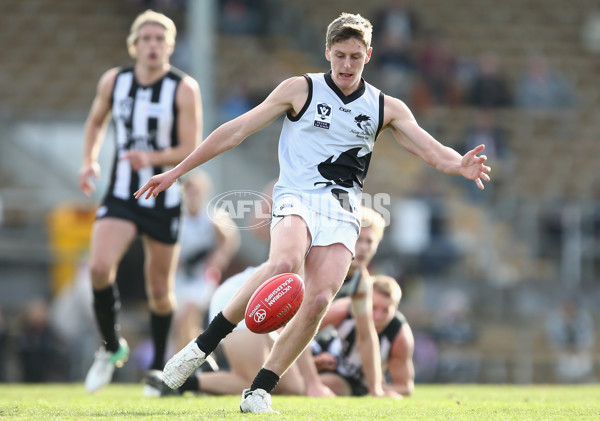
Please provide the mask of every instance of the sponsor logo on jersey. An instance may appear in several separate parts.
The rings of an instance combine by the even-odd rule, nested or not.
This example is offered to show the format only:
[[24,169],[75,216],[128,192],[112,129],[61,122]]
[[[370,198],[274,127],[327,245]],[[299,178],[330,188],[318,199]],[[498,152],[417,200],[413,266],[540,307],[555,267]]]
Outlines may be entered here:
[[315,116],[314,121],[314,126],[320,128],[329,129],[331,124],[332,118],[332,108],[330,104],[320,102],[316,104]]
[[373,122],[371,117],[364,114],[361,114],[355,117],[354,121],[357,126],[362,131],[352,130],[350,131],[358,137],[363,139],[367,139],[375,134],[375,127],[373,126]]

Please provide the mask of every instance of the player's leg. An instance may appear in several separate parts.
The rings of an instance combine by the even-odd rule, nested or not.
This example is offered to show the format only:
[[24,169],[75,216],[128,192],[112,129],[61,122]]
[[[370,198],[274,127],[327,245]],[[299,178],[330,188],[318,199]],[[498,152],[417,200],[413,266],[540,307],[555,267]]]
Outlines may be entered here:
[[115,365],[121,365],[127,359],[129,351],[126,341],[119,337],[117,318],[120,306],[119,294],[115,283],[118,264],[133,240],[137,232],[136,226],[128,220],[106,217],[96,221],[93,227],[91,244],[90,271],[94,301],[94,311],[96,319],[104,344],[95,355],[95,360],[86,377],[86,389],[90,392],[94,392],[111,381]]
[[178,298],[177,303],[177,309],[174,314],[173,323],[173,344],[177,350],[181,349],[200,334],[203,323],[202,315],[199,307],[190,301],[185,301],[181,302]]
[[205,361],[206,356],[214,350],[222,339],[226,337],[244,317],[245,308],[252,294],[264,281],[277,274],[288,272],[296,272],[300,270],[311,240],[307,225],[301,217],[296,215],[287,216],[273,227],[270,255],[268,261],[254,272],[236,293],[221,312],[212,320],[207,328],[196,340],[191,342],[170,360],[164,368],[164,382],[173,389],[180,387],[193,371]]
[[323,383],[329,387],[335,394],[337,396],[352,396],[352,390],[350,385],[347,380],[338,374],[334,373],[326,372],[328,373],[322,373],[319,375]]
[[268,261],[255,272],[242,286],[223,309],[223,315],[234,324],[243,320],[246,307],[251,296],[264,281],[278,274],[291,272],[297,273],[301,270],[306,253],[309,248],[311,241],[310,233],[304,219],[297,215],[288,215],[272,228],[270,251]]
[[150,368],[158,370],[162,369],[164,365],[166,348],[171,321],[175,305],[174,284],[174,277],[179,251],[179,245],[160,242],[148,236],[144,236],[143,241],[145,253],[145,272],[146,290],[151,316],[151,330],[154,347],[154,358]]
[[[274,390],[271,393],[281,395],[306,395],[305,375],[301,371],[299,365],[293,364],[281,378]],[[275,332],[273,332],[267,335],[262,335],[267,345],[266,349],[268,350],[263,359],[263,365],[267,358],[282,330]],[[262,365],[254,370],[253,374],[254,376],[259,371]],[[252,381],[253,376],[246,382],[246,386]]]
[[253,333],[244,327],[243,329],[237,329],[225,338],[222,343],[224,353],[229,363],[230,367],[230,371],[203,372],[197,375],[199,382],[199,391],[219,395],[236,394],[240,394],[261,367],[267,356],[270,349],[270,345],[267,339],[267,335],[258,335]]
[[335,294],[341,285],[351,262],[352,254],[346,246],[340,243],[336,243],[326,246],[313,246],[306,258],[304,266],[305,274],[305,295],[304,300],[297,313],[282,332],[263,367],[254,379],[250,388],[244,391],[240,407],[243,412],[272,412],[270,405],[270,393],[276,386],[280,378],[304,350],[316,333],[319,325]]
[[341,242],[327,246],[318,246],[312,248],[305,261],[305,298],[298,312],[283,331],[274,346],[273,350],[265,364],[266,368],[281,376],[291,365],[305,348],[316,333],[319,325],[333,298],[343,281],[351,261],[352,254]]

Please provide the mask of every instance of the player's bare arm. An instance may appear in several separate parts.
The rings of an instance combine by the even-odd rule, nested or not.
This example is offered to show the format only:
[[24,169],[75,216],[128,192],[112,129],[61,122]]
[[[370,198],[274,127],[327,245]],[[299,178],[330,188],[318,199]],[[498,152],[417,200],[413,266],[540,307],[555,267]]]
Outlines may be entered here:
[[122,155],[121,159],[128,159],[133,169],[137,171],[147,166],[154,166],[175,165],[179,163],[194,150],[200,140],[199,138],[202,131],[202,114],[200,94],[200,90],[196,81],[190,77],[185,77],[180,83],[177,90],[175,99],[178,113],[177,116],[178,145],[172,148],[147,152],[149,151],[131,150]]
[[463,156],[451,148],[444,146],[419,126],[411,112],[403,102],[387,95],[384,101],[384,127],[391,129],[398,143],[410,152],[418,156],[428,164],[442,172],[449,174],[460,175],[475,182],[480,189],[484,188],[483,181],[490,181],[489,173],[492,169],[484,164],[488,158],[484,155],[477,155],[484,150],[485,146],[481,144]]
[[355,321],[358,344],[358,348],[360,353],[363,371],[369,391],[372,396],[383,396],[384,393],[382,388],[383,376],[381,368],[381,362],[379,340],[374,324],[373,317],[373,288],[370,276],[366,273],[361,279],[355,295],[351,299],[351,311]]
[[135,198],[140,198],[146,193],[146,198],[154,196],[170,187],[177,179],[194,168],[204,163],[239,144],[250,135],[269,125],[281,115],[287,112],[295,114],[299,112],[306,101],[308,93],[308,85],[304,77],[294,77],[284,81],[270,93],[268,97],[259,105],[242,115],[230,121],[223,124],[211,133],[193,152],[178,165],[171,170],[153,177],[140,189],[134,194]]
[[240,244],[240,235],[235,222],[226,212],[221,210],[216,212],[213,217],[216,239],[217,237],[217,246],[206,259],[206,270],[208,279],[212,279],[216,280],[217,284],[221,281],[221,277],[222,273],[226,268],[232,257],[238,249]]
[[104,136],[105,131],[107,124],[107,118],[111,109],[111,105],[110,100],[112,91],[119,68],[112,68],[104,73],[99,80],[96,88],[96,92],[84,129],[84,139],[82,163],[78,179],[80,189],[84,194],[89,195],[93,193],[95,189],[90,177],[98,178],[100,174],[100,167],[97,160]]
[[415,370],[413,361],[414,345],[414,339],[412,331],[408,324],[404,324],[401,330],[394,340],[390,354],[388,370],[392,381],[392,383],[385,386],[404,396],[408,396],[412,394],[414,387]]

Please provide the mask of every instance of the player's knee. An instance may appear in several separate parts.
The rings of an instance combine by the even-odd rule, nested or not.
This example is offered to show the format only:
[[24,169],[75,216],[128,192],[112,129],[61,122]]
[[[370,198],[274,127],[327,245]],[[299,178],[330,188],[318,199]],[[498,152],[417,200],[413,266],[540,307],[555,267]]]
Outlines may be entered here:
[[323,315],[327,309],[330,304],[331,300],[331,294],[324,291],[316,295],[312,301],[313,315]]
[[274,259],[269,262],[269,265],[273,274],[290,273],[296,273],[299,268],[301,263],[299,259],[296,259],[290,256]]
[[110,282],[111,271],[111,267],[103,262],[90,262],[90,273],[92,284],[95,289],[106,287]]
[[174,298],[169,294],[159,296],[154,296],[150,295],[149,300],[149,306],[152,311],[159,314],[166,314],[172,312],[174,308]]

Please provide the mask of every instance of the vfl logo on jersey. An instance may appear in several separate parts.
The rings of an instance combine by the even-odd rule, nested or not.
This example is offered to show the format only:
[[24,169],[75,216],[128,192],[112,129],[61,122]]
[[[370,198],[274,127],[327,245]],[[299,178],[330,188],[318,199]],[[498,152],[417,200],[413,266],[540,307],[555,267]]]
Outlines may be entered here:
[[332,118],[332,108],[329,104],[325,103],[317,103],[315,112],[314,125],[316,127],[325,129],[329,129],[331,124]]
[[363,114],[359,114],[354,120],[355,124],[362,130],[362,132],[352,131],[352,133],[362,135],[371,136],[375,134],[375,129],[373,126],[371,117]]
[[132,116],[133,104],[134,101],[132,97],[127,97],[119,102],[118,107],[118,114],[119,118],[125,121],[131,121]]

